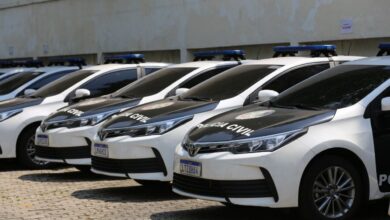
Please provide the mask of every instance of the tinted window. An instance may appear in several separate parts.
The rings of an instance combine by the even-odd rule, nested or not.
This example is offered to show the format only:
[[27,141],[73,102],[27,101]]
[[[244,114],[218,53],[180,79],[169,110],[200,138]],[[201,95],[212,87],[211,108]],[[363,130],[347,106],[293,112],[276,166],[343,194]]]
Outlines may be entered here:
[[145,77],[126,87],[120,90],[113,95],[116,96],[135,97],[139,97],[148,96],[157,93],[164,89],[171,84],[189,73],[195,70],[197,68],[166,68],[155,72],[155,73]]
[[[71,72],[74,72],[74,70],[65,70],[67,71],[63,71],[51,74],[40,79],[33,83],[24,90],[31,89],[37,90],[40,88],[62,77]],[[24,93],[24,91],[23,91],[18,94],[19,95],[25,94]]]
[[3,72],[0,72],[0,76],[4,74]]
[[54,81],[43,87],[33,94],[33,96],[42,97],[47,97],[56,95],[64,91],[75,84],[91,75],[95,73],[97,71],[87,70],[80,70],[75,72],[67,74],[67,75],[55,81]]
[[162,68],[145,68],[145,75],[148,75],[161,69]]
[[263,88],[263,89],[272,90],[276,91],[280,93],[296,84],[317,74],[325,70],[330,68],[329,64],[319,64],[321,65],[316,65],[303,67],[295,69],[284,74],[272,81],[264,87]]
[[21,72],[16,74],[15,74],[7,79],[0,82],[0,95],[4,95],[9,93],[13,91],[33,79],[44,73],[40,72]]
[[305,108],[306,107],[335,109],[347,107],[352,105],[358,102],[385,81],[390,78],[390,67],[388,66],[342,65],[325,71],[289,89],[284,92],[272,101],[272,104],[276,106],[293,106]]
[[233,67],[234,66],[231,66],[227,67],[219,68],[211,70],[200,74],[189,80],[179,87],[184,88],[191,88],[206,80],[211,78],[216,75]]
[[258,65],[243,65],[228,70],[223,73],[212,78],[208,80],[203,83],[196,86],[185,94],[180,97],[183,99],[190,99],[197,98],[215,100],[220,100],[230,98],[235,96],[239,94],[275,70],[280,66]]
[[111,93],[137,80],[137,70],[135,69],[128,69],[130,70],[125,70],[112,72],[98,77],[88,82],[80,87],[80,88],[87,89],[91,92],[91,97],[95,97]]

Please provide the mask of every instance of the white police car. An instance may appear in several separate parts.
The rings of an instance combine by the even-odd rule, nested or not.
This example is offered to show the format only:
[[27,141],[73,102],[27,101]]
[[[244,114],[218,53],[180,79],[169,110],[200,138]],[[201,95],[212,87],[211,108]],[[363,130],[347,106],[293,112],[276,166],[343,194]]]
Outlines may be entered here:
[[[46,166],[46,162],[35,160],[35,148],[34,141],[36,128],[40,125],[42,120],[54,111],[67,105],[71,102],[74,102],[84,98],[90,98],[111,93],[142,77],[145,72],[149,72],[149,68],[155,70],[167,66],[167,64],[159,63],[138,63],[134,64],[111,64],[89,67],[69,74],[43,87],[30,95],[0,102],[0,158],[12,158],[16,157],[20,162],[29,167],[36,168]],[[37,142],[41,144],[45,142],[44,138],[40,137]],[[129,60],[133,55],[123,57]],[[135,60],[139,60],[137,55]]]
[[[258,96],[263,101],[278,94],[295,84],[335,65],[339,62],[358,59],[358,57],[338,56],[329,56],[334,53],[335,46],[276,47],[276,55],[285,55],[298,52],[298,50],[310,50],[314,53],[323,53],[328,56],[311,58],[305,57],[285,57],[259,60],[233,68],[198,85],[179,97],[171,98],[139,106],[126,111],[108,120],[104,123],[93,141],[92,158],[92,171],[99,174],[131,178],[142,184],[156,183],[151,181],[171,181],[173,176],[173,162],[174,150],[181,141],[186,133],[194,126],[202,121],[220,113],[252,103],[258,100]],[[239,133],[245,133],[246,129],[239,129]]]
[[198,124],[186,137],[176,150],[173,185],[173,191],[181,195],[239,205],[260,206],[277,208],[286,207],[299,207],[301,214],[306,219],[337,220],[352,219],[366,201],[380,199],[390,195],[390,110],[390,57],[374,57],[347,63],[323,72],[287,90],[271,101],[254,105],[224,113]]
[[[93,137],[95,136],[102,121],[114,114],[138,105],[158,100],[184,92],[190,88],[228,69],[247,61],[239,61],[239,57],[243,58],[243,51],[225,51],[212,52],[210,56],[222,55],[225,59],[238,59],[235,61],[210,61],[194,62],[172,65],[123,88],[109,96],[101,97],[78,103],[59,110],[45,119],[36,134],[37,147],[36,158],[43,161],[48,161],[75,165],[81,170],[90,170],[91,161],[90,156],[91,148],[90,144]],[[205,60],[208,53],[203,52],[201,55],[195,54],[196,60]],[[42,143],[42,137],[46,138]],[[88,165],[83,168],[81,165]]]

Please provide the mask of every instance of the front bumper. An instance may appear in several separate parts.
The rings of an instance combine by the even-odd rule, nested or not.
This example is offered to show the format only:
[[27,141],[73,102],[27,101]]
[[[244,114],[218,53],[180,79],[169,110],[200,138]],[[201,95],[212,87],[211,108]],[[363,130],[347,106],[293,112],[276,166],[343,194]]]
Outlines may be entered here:
[[[300,182],[303,172],[311,157],[312,152],[306,149],[305,144],[297,140],[273,152],[268,152],[241,154],[233,154],[228,152],[202,153],[192,157],[184,149],[179,146],[176,151],[174,163],[173,191],[181,195],[196,198],[248,206],[279,207],[297,207]],[[194,162],[200,166],[200,176],[192,176],[182,172],[180,165],[182,160]]]
[[63,163],[74,165],[91,165],[91,140],[98,130],[98,126],[84,126],[86,127],[70,128],[60,128],[43,131],[40,127],[37,129],[36,136],[43,135],[47,135],[49,144],[48,146],[40,146],[36,143],[37,147],[36,158],[40,160],[52,162]]

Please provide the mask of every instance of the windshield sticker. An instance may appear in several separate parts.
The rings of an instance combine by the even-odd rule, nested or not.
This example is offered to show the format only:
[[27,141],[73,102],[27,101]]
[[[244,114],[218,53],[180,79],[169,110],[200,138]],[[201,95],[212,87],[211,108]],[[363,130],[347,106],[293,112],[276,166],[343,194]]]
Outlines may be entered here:
[[198,123],[197,128],[208,128],[212,127],[219,128],[223,128],[230,131],[234,132],[238,134],[244,135],[250,137],[254,130],[237,124],[231,124],[227,122],[214,122],[216,123],[206,124],[199,124]]
[[129,117],[131,119],[142,122],[143,123],[147,123],[147,122],[150,118],[144,115],[136,113],[123,113],[119,116]]
[[150,104],[142,108],[141,110],[151,110],[158,109],[170,106],[174,104],[174,102],[163,102],[165,103]]
[[257,111],[241,114],[234,118],[238,120],[243,120],[254,119],[267,116],[272,114],[276,111],[272,110],[260,110],[262,111]]

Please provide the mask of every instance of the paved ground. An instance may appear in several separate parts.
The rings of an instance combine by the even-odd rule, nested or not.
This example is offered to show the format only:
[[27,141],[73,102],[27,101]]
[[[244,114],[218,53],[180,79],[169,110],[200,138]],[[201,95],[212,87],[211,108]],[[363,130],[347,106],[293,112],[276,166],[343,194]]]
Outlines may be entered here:
[[[173,194],[169,189],[145,188],[130,180],[114,179],[109,179],[92,175],[85,175],[72,168],[62,168],[54,170],[32,171],[21,169],[14,165],[14,161],[0,160],[0,219],[211,219],[248,219],[279,220],[297,219],[295,210],[276,210],[260,208],[240,208],[226,207],[217,203],[193,199],[187,199]],[[367,207],[360,220],[379,220],[390,219],[385,216],[387,208],[385,203],[375,203]]]

